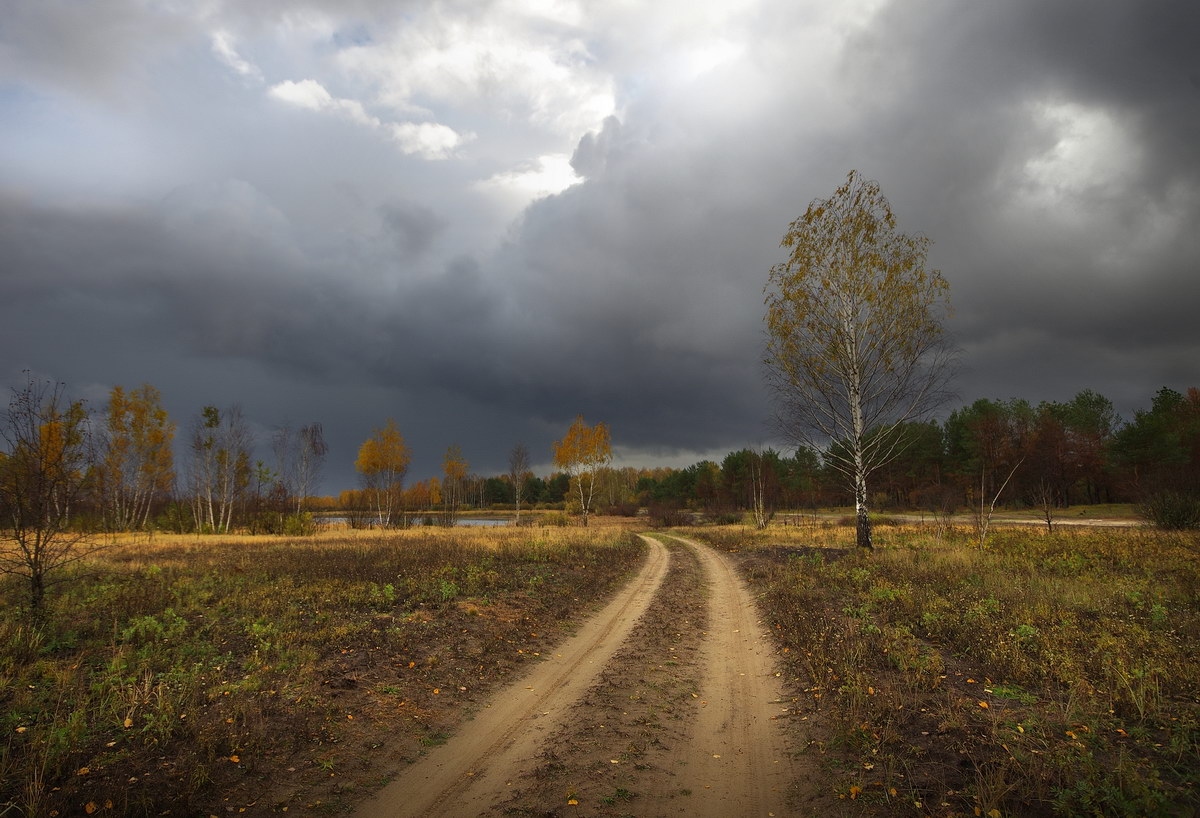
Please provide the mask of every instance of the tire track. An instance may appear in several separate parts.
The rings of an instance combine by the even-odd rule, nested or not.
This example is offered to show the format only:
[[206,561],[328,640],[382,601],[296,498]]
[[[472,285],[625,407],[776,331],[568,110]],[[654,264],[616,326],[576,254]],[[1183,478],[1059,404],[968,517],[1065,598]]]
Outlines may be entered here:
[[624,647],[611,659],[599,683],[575,705],[567,725],[548,737],[538,766],[520,782],[505,806],[505,814],[528,816],[572,816],[576,818],[617,818],[621,816],[779,816],[791,814],[788,805],[793,788],[804,781],[805,766],[790,753],[783,715],[791,712],[791,701],[782,701],[783,684],[774,667],[775,645],[759,621],[754,601],[729,558],[706,545],[657,532],[674,554],[668,581]]
[[761,622],[752,596],[728,557],[708,546],[680,537],[671,537],[695,550],[709,578],[709,629],[700,660],[704,668],[699,691],[700,708],[686,758],[673,786],[697,794],[690,814],[698,816],[779,816],[788,814],[787,801],[798,772],[779,718],[791,710],[774,661],[775,647]]
[[360,807],[355,814],[361,818],[399,818],[403,816],[485,815],[521,772],[532,765],[541,743],[559,726],[577,700],[588,690],[653,600],[666,574],[669,562],[668,550],[661,543],[648,540],[649,551],[641,571],[603,610],[527,676],[495,695],[490,703],[445,744],[431,751]]

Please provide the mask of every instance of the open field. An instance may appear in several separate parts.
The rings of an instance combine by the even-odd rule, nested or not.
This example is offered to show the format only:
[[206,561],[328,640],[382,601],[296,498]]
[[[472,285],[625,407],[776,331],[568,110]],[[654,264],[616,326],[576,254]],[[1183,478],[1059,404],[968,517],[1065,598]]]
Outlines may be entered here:
[[1198,535],[1168,535],[1144,529],[1062,529],[1053,534],[1022,526],[995,529],[982,550],[970,530],[912,526],[880,526],[876,554],[856,553],[852,529],[816,522],[755,532],[745,529],[702,529],[695,535],[736,553],[782,646],[789,677],[807,700],[809,754],[821,758],[825,806],[814,814],[871,815],[1193,815],[1200,812],[1200,552]]
[[[720,804],[722,773],[686,756],[703,745],[705,711],[721,699],[709,677],[719,667],[785,684],[771,717],[796,749],[789,815],[1191,815],[1200,812],[1200,537],[1145,529],[999,526],[981,550],[971,529],[931,523],[879,525],[875,553],[859,554],[835,510],[760,531],[744,525],[704,526],[671,532],[714,545],[743,576],[775,641],[765,667],[750,674],[721,639],[750,629],[719,609],[718,566],[701,547],[658,532],[672,554],[666,578],[587,694],[556,706],[568,714],[512,783],[497,814],[620,816],[686,812]],[[593,527],[421,529],[403,532],[333,531],[302,540],[261,537],[119,539],[75,581],[53,595],[51,627],[34,632],[18,618],[19,586],[0,585],[0,815],[347,814],[400,771],[463,731],[496,694],[520,684],[642,566],[648,549],[630,531],[639,521],[607,519]],[[745,748],[727,747],[703,758],[731,764]]]
[[521,671],[640,563],[643,545],[618,529],[509,528],[334,533],[314,539],[162,537],[120,541],[53,598],[52,626],[33,632],[15,616],[21,589],[7,584],[0,622],[0,814],[203,814],[340,812],[376,784],[380,769],[438,743],[493,688]]

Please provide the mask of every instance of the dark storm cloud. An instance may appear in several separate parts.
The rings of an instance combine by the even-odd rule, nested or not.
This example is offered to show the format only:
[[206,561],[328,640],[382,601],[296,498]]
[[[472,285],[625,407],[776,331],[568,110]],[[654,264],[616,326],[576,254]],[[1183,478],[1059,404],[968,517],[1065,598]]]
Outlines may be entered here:
[[[852,167],[880,182],[904,230],[928,235],[956,306],[951,328],[964,348],[960,396],[1065,399],[1087,387],[1108,395],[1126,416],[1163,385],[1196,385],[1200,347],[1190,314],[1200,299],[1200,57],[1200,9],[1186,2],[906,2],[881,5],[762,2],[736,15],[721,3],[591,9],[562,2],[523,29],[513,9],[373,4],[256,4],[256,14],[215,4],[194,16],[126,4],[22,3],[0,23],[0,99],[31,135],[1,134],[0,185],[0,332],[8,377],[25,365],[94,390],[153,381],[185,417],[204,403],[243,403],[261,427],[321,420],[335,445],[330,490],[352,484],[353,449],[388,416],[396,417],[417,454],[415,479],[437,472],[445,446],[458,442],[479,471],[502,471],[508,448],[525,439],[539,462],[574,414],[608,422],[626,452],[687,458],[763,441],[770,412],[761,378],[763,287],[784,230],[813,198],[828,196]],[[454,40],[447,33],[467,11],[509,31],[519,48]],[[567,188],[529,175],[567,161],[582,181]],[[443,151],[437,127],[451,127],[462,142]],[[561,192],[536,199],[538,184]],[[433,34],[403,39],[424,24]],[[526,60],[544,42],[555,48]]]
[[394,235],[397,245],[405,255],[420,256],[428,250],[439,233],[443,232],[446,226],[446,220],[427,207],[404,202],[386,204],[382,209],[383,220],[388,230]]

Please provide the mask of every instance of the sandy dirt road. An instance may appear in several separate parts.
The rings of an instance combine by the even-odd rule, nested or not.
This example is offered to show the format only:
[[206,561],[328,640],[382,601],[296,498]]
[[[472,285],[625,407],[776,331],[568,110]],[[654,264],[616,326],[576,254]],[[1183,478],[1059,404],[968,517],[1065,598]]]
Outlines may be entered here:
[[775,669],[774,646],[762,625],[750,594],[726,555],[700,544],[684,541],[698,556],[710,583],[708,631],[701,658],[703,670],[699,693],[700,708],[694,734],[688,746],[687,762],[676,786],[704,794],[689,812],[695,816],[785,815],[788,789],[796,776],[779,718],[792,710]]
[[775,672],[773,646],[761,625],[751,597],[726,556],[692,540],[647,537],[648,555],[640,571],[610,603],[530,674],[500,693],[446,742],[413,764],[355,813],[359,816],[624,815],[783,816],[801,772],[788,746],[783,725],[792,707]]

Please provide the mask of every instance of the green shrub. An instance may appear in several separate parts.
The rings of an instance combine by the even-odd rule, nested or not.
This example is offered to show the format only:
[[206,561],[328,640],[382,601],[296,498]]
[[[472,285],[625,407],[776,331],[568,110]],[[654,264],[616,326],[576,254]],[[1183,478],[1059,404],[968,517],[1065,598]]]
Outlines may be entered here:
[[1138,508],[1139,515],[1160,529],[1167,530],[1187,530],[1200,528],[1200,496],[1178,491],[1161,491],[1149,496]]

